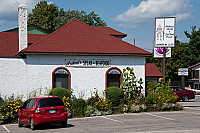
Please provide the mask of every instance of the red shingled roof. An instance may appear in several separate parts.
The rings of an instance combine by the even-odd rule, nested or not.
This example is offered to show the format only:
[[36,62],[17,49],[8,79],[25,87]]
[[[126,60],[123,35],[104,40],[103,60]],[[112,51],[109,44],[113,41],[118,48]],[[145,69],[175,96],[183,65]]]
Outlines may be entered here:
[[74,19],[56,31],[46,37],[38,42],[25,49],[20,52],[23,53],[74,53],[82,53],[87,54],[85,53],[94,54],[133,54],[146,55],[150,55],[151,53],[133,45],[123,41],[119,39],[97,29],[93,27],[83,23],[75,19]]
[[[18,33],[6,32],[0,32],[0,56],[15,56],[18,52],[19,48],[19,44]],[[48,35],[42,34],[28,34],[28,43],[34,43]]]
[[98,30],[100,30],[113,36],[120,36],[125,37],[128,35],[126,34],[125,34],[116,30],[109,27],[92,27]]
[[145,66],[145,76],[154,77],[162,77],[162,74],[161,73],[155,64],[156,63],[146,63]]

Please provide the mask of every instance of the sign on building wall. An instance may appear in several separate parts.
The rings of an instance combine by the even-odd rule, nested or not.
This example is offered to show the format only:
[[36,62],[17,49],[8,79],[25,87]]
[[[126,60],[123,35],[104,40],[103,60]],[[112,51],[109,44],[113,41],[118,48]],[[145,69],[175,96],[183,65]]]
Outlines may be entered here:
[[188,76],[188,68],[178,68],[178,75],[181,76],[181,75]]
[[71,60],[65,59],[65,62],[66,66],[79,67],[110,67],[111,65],[111,60],[109,59],[73,59]]
[[155,18],[155,47],[174,47],[175,39],[175,17],[170,17],[166,18],[160,17],[162,18]]

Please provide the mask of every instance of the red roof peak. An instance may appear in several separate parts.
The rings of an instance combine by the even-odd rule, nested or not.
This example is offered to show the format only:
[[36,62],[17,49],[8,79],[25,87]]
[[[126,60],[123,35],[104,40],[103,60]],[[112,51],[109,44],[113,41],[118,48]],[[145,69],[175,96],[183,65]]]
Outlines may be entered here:
[[62,27],[38,42],[23,50],[20,52],[29,53],[69,53],[100,54],[135,54],[146,55],[150,55],[151,53],[119,39],[99,30],[80,21],[76,19],[74,19]]

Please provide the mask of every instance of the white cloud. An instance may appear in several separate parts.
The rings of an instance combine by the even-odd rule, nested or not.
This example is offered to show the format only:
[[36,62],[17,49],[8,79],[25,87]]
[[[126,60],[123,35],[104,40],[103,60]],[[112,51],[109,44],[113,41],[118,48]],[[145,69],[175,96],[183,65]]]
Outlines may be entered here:
[[53,4],[55,3],[52,2],[48,2],[48,5]]
[[[143,1],[136,7],[133,6],[135,5],[131,5],[130,9],[129,9],[121,14],[120,14],[114,19],[117,21],[124,22],[128,24],[128,25],[136,25],[140,23],[143,23],[154,22],[154,18],[157,17],[162,17],[173,16],[177,17],[177,21],[188,19],[191,16],[190,11],[191,6],[190,4],[190,0],[150,0],[146,0],[148,1]],[[136,26],[132,26],[134,27]]]
[[0,0],[0,22],[1,28],[0,26],[0,31],[7,29],[9,28],[7,27],[13,27],[13,28],[17,27],[18,17],[18,6],[21,5],[27,5],[28,11],[28,13],[30,13],[34,7],[39,1],[40,0]]
[[32,8],[34,8],[35,4],[38,3],[39,0],[0,0],[0,20],[8,20],[6,21],[16,19],[18,14],[18,6],[21,5],[27,5],[28,9],[28,12],[31,12]]
[[189,13],[184,13],[180,14],[182,13],[177,13],[176,15],[176,19],[179,21],[189,19],[187,18],[191,18],[191,14]]

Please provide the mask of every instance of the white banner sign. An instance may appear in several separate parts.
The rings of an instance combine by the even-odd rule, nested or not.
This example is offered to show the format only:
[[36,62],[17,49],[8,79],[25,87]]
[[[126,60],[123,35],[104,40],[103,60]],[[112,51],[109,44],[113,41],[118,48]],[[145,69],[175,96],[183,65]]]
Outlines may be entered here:
[[81,67],[110,67],[111,65],[111,60],[109,59],[69,59],[71,60],[66,59],[65,62],[66,66]]
[[[154,47],[154,58],[163,58],[163,52],[164,54],[163,50],[164,48],[157,47],[158,48]],[[171,48],[165,48],[166,49],[166,58],[170,58],[171,56]]]
[[170,17],[168,18],[156,18],[155,21],[155,47],[174,47],[175,39],[175,17]]
[[188,68],[178,68],[178,75],[181,76],[181,75],[188,76]]

